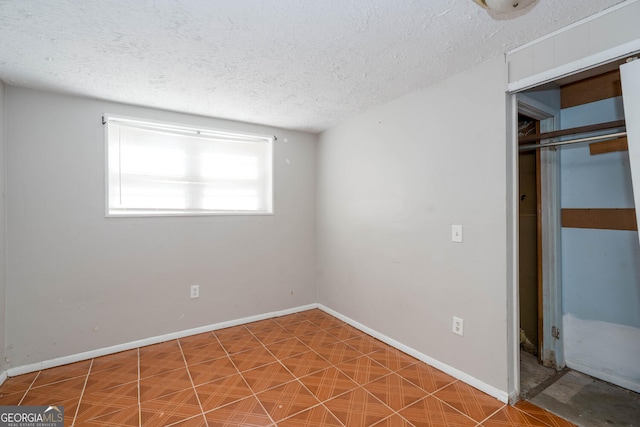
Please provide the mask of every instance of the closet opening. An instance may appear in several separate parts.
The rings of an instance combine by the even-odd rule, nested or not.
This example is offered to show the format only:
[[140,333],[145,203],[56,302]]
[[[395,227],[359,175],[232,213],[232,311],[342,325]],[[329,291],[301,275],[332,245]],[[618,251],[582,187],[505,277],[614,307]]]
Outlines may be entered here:
[[520,343],[520,397],[581,425],[630,425],[640,417],[640,367],[637,356],[640,352],[640,253],[622,88],[619,67],[625,61],[617,61],[518,93],[519,283]]
[[[541,265],[539,253],[540,244],[539,209],[540,198],[539,193],[540,189],[539,150],[534,150],[519,153],[519,279],[520,329],[520,344],[523,351],[534,356],[542,362],[538,356],[538,349],[541,342],[539,320],[540,309],[538,309],[539,295],[539,281]],[[519,113],[518,120],[518,135],[520,139],[530,135],[539,133],[540,121]]]

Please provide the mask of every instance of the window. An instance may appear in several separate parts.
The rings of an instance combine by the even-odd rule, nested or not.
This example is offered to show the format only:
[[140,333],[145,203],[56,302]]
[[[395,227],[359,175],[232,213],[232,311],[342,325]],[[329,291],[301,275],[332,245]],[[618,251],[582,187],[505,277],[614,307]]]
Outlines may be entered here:
[[273,212],[272,194],[273,178],[272,167],[273,137],[231,133],[205,129],[200,129],[112,117],[106,117],[107,139],[107,216],[199,215],[216,214],[267,214]]

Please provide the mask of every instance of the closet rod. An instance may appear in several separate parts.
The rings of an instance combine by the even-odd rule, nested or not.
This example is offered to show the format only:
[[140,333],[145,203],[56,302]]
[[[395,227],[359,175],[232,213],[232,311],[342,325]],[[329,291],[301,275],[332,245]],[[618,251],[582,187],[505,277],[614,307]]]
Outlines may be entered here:
[[600,141],[613,139],[623,137],[628,134],[625,132],[617,132],[613,133],[589,137],[578,138],[541,144],[531,144],[519,146],[519,151],[525,151],[534,150],[540,148],[573,144],[578,143],[582,143]]
[[555,131],[543,133],[528,135],[518,138],[519,143],[531,142],[563,136],[573,135],[577,134],[625,127],[625,120],[617,120],[619,121],[614,121],[596,124]]

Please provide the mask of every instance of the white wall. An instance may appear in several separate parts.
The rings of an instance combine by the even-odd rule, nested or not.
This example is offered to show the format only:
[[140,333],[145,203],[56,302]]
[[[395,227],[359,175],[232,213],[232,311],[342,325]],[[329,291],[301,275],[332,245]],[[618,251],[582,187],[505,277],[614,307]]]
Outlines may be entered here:
[[5,227],[6,223],[5,198],[5,131],[6,127],[5,122],[5,84],[0,80],[0,375],[5,369],[5,349],[6,327],[6,302],[5,298],[6,292],[6,254],[5,250],[6,238],[6,231]]
[[564,75],[572,73],[581,68],[594,66],[612,59],[611,54],[615,57],[623,57],[629,53],[640,50],[640,28],[637,24],[637,18],[640,14],[640,0],[628,0],[602,12],[514,50],[507,54],[509,88],[514,91],[537,85],[542,81],[552,81]]
[[[562,228],[562,286],[564,346],[567,366],[640,392],[640,365],[637,360],[640,350],[640,250],[637,231]],[[634,208],[634,203],[628,152],[617,152],[591,156],[588,145],[563,147],[561,155],[561,204],[563,208]],[[562,129],[624,119],[622,99],[617,97],[561,110],[561,125]]]
[[[361,115],[321,134],[318,152],[318,210],[317,221],[319,302],[426,355],[463,372],[501,391],[508,389],[507,300],[507,205],[505,69],[504,58],[498,58]],[[464,228],[464,243],[451,243],[451,224],[461,224]],[[452,333],[452,316],[464,318],[465,336],[460,337]]]
[[[7,86],[8,242],[7,271],[7,341],[13,367],[173,332],[315,302],[315,135],[180,114]],[[105,113],[275,135],[275,216],[162,217],[158,218],[104,218],[104,131],[100,117]],[[189,285],[200,284],[200,300],[189,300]]]

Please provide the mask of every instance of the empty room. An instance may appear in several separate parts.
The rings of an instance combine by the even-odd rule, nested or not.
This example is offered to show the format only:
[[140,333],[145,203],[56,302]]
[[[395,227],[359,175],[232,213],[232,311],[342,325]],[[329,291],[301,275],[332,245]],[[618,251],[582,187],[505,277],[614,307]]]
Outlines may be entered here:
[[633,426],[640,417],[640,250],[636,201],[640,196],[640,0],[458,0],[454,1],[346,0],[129,1],[9,0],[0,4],[0,425],[97,426]]

